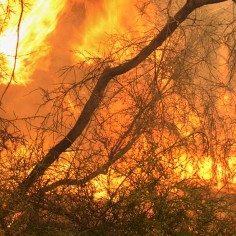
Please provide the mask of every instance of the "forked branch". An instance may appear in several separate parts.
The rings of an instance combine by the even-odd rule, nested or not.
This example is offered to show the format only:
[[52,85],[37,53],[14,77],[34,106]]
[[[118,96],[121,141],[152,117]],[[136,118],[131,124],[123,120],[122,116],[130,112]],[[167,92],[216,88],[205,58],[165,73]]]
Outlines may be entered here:
[[184,6],[176,13],[174,17],[171,17],[161,31],[155,36],[151,42],[138,53],[135,57],[128,61],[115,67],[105,69],[99,78],[92,92],[90,97],[84,107],[77,121],[74,126],[64,138],[50,150],[46,155],[34,168],[27,177],[22,182],[18,187],[17,191],[24,195],[28,192],[29,188],[32,187],[39,177],[43,175],[46,170],[51,166],[53,162],[59,159],[61,153],[65,152],[82,133],[88,124],[103,99],[105,90],[110,81],[115,77],[123,74],[131,70],[137,66],[142,62],[155,50],[165,42],[168,37],[171,36],[181,23],[186,20],[189,14],[198,8],[205,5],[223,2],[228,0],[188,0]]

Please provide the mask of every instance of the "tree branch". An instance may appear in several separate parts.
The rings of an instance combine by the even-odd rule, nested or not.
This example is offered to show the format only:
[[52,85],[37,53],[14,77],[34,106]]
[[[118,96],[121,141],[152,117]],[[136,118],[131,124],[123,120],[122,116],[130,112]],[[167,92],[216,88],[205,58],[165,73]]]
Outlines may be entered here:
[[20,37],[20,29],[23,15],[24,11],[24,4],[23,0],[20,1],[21,6],[21,10],[17,26],[17,35],[16,46],[15,50],[14,63],[12,71],[9,82],[8,83],[2,94],[0,98],[0,107],[2,103],[2,101],[3,99],[13,80],[14,82],[15,78],[15,74],[17,62],[18,52]]
[[[64,139],[63,139],[51,149],[49,151],[46,155],[34,168],[30,173],[27,178],[24,179],[21,184],[19,184],[17,191],[21,192],[22,195],[26,194],[30,187],[32,187],[39,177],[43,175],[46,170],[50,167],[53,162],[59,159],[61,153],[71,146],[74,141],[80,136],[91,119],[95,111],[99,106],[103,98],[105,90],[109,82],[116,76],[121,75],[131,70],[137,66],[143,61],[155,50],[162,45],[165,40],[174,33],[174,32],[183,21],[187,19],[188,15],[196,9],[205,5],[217,3],[226,1],[228,0],[189,0],[176,14],[173,18],[170,19],[156,37],[145,47],[132,59],[118,66],[111,68],[106,68],[98,80],[95,86],[89,99],[85,105],[77,121],[74,126],[69,132]],[[90,176],[89,179],[90,179],[94,176]]]

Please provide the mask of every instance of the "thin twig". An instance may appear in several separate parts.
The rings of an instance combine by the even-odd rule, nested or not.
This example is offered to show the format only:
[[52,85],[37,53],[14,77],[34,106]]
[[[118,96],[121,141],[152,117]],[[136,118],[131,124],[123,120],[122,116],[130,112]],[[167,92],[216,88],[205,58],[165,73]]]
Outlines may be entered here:
[[15,73],[17,61],[18,53],[19,44],[20,36],[20,28],[22,20],[24,9],[24,5],[23,0],[20,0],[21,6],[21,10],[18,23],[17,28],[17,39],[15,53],[14,59],[14,63],[11,75],[10,80],[7,85],[4,91],[1,96],[0,102],[0,106],[1,106],[3,98],[4,97],[12,82],[12,81],[16,82],[14,78],[15,77]]

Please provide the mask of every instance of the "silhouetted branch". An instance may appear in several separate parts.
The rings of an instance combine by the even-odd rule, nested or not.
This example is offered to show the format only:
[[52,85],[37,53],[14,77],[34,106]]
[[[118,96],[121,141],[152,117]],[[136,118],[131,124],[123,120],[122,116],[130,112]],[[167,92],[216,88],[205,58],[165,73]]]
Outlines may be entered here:
[[51,149],[49,151],[45,157],[38,163],[30,173],[28,177],[22,181],[17,190],[23,194],[25,194],[29,189],[46,170],[50,167],[53,162],[57,160],[64,151],[72,145],[72,144],[82,133],[94,114],[95,111],[99,106],[103,98],[105,90],[109,82],[115,77],[123,74],[133,69],[143,61],[155,50],[170,36],[171,36],[178,27],[188,16],[192,12],[198,8],[203,6],[209,4],[217,3],[227,1],[225,0],[192,0],[194,1],[189,1],[177,12],[173,18],[169,20],[163,28],[149,44],[145,47],[132,59],[118,66],[110,68],[108,67],[106,68],[98,80],[96,86],[95,86],[89,99],[85,105],[77,121],[74,126],[69,132],[64,139],[63,139]]

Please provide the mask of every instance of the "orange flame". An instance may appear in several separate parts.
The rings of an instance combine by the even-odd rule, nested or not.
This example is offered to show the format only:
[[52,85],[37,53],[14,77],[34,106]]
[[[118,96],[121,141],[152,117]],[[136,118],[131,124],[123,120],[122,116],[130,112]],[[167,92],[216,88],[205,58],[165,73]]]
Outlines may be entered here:
[[[0,40],[0,56],[6,60],[6,67],[3,72],[0,72],[0,84],[5,84],[9,83],[14,65],[16,61],[15,77],[13,83],[25,85],[30,82],[30,78],[36,67],[37,61],[49,53],[50,47],[47,38],[56,28],[59,17],[66,5],[67,0],[50,0],[46,1],[40,0],[29,0],[29,5],[25,5],[22,21],[19,29],[19,40],[17,33],[21,9],[20,1],[1,0],[0,3],[0,23],[6,22],[0,30],[1,35]],[[92,1],[84,0],[85,18],[79,31],[74,35],[74,39],[71,39],[71,47],[76,49],[81,53],[76,55],[76,60],[82,60],[92,57],[103,58],[111,53],[106,50],[108,43],[109,34],[125,34],[135,19],[135,10],[131,4],[132,1],[122,0],[105,1],[107,0]],[[188,158],[186,153],[179,156],[179,162],[175,171],[180,178],[190,178],[196,174],[203,180],[210,180],[212,177],[212,161],[210,157],[206,157],[201,161],[197,163],[199,169],[195,170],[192,162]],[[101,174],[98,178],[92,181],[97,189],[98,193],[95,197],[99,198],[103,196],[107,196],[107,176]],[[132,55],[132,51],[128,49],[120,54],[116,54],[121,62],[129,59]],[[122,42],[114,40],[110,42],[112,52],[117,51],[123,47]],[[67,105],[70,112],[77,114],[79,112],[72,100],[68,98]],[[113,187],[117,187],[123,181],[123,177],[116,177],[112,183]],[[12,8],[17,14],[11,14],[9,20],[5,20],[4,14]],[[231,157],[229,163],[232,172],[235,173],[235,158]],[[225,105],[229,103],[230,95],[224,94],[223,100],[220,105]],[[223,176],[222,171],[222,167],[218,164],[217,169],[219,180]],[[197,127],[199,123],[198,117],[192,116],[192,123]],[[143,146],[143,150],[148,149],[148,145],[144,139]],[[236,184],[236,178],[234,174],[230,181]],[[187,128],[183,130],[185,136],[189,135]],[[223,184],[220,180],[217,186],[219,189]],[[19,43],[16,56],[16,47],[18,39]],[[110,174],[115,176],[114,171],[110,170]],[[71,3],[75,3],[79,1],[72,0]],[[225,74],[225,67],[221,74]],[[181,130],[181,123],[178,125]],[[129,11],[129,16],[126,15]]]
[[[101,1],[85,1],[85,10],[86,18],[83,24],[82,36],[80,31],[79,35],[80,39],[75,39],[73,46],[78,52],[75,59],[78,60],[84,60],[90,58],[103,58],[108,55],[107,48],[109,44],[112,44],[112,50],[116,51],[122,48],[121,42],[117,41],[113,41],[110,36],[113,34],[125,34],[129,27],[128,21],[130,24],[133,20],[131,16],[135,17],[135,9],[133,9],[132,1],[121,0],[117,0],[111,1],[99,0]],[[128,50],[124,53],[127,55],[120,55],[125,59],[130,56],[130,52]],[[129,12],[129,16],[127,16],[127,12]]]
[[[4,84],[9,83],[15,61],[16,61],[15,77],[13,83],[22,84],[24,85],[30,82],[30,78],[35,68],[38,59],[46,55],[50,48],[46,40],[47,36],[55,29],[57,23],[58,17],[66,3],[66,0],[51,0],[47,1],[39,0],[31,0],[24,8],[23,17],[19,27],[19,39],[17,35],[18,27],[21,9],[21,5],[18,1],[2,1],[1,4],[1,14],[9,8],[13,8],[16,13],[11,15],[6,27],[0,38],[0,54],[2,54],[7,62],[7,67],[5,70],[4,76],[0,74],[0,83]],[[17,40],[19,41],[18,52],[16,58],[16,50]],[[12,5],[9,6],[8,2]]]

